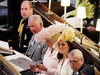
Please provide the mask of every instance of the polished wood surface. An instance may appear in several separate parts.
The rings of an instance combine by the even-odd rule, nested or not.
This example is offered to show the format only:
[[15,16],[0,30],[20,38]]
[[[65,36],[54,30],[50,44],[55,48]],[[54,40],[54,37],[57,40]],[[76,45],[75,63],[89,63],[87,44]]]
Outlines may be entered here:
[[[64,8],[65,7],[61,6],[61,1],[57,1],[59,2],[52,2],[51,5],[51,10],[59,16],[62,16],[64,13]],[[65,12],[67,12],[71,11],[75,9],[72,5],[71,3],[71,5],[67,7],[67,11]],[[48,4],[50,3],[45,3],[47,2],[41,4],[45,5],[48,9]]]
[[11,65],[10,62],[8,62],[0,53],[0,75],[22,75],[14,68],[15,67]]
[[[45,24],[46,23],[47,26],[49,26],[56,23],[54,22],[57,21],[61,23],[64,23],[64,20],[62,19],[56,14],[52,11],[50,11],[54,14],[50,15],[45,13],[48,12],[48,8],[46,6],[39,2],[38,1],[35,5],[34,10],[33,8],[33,13],[36,14],[42,15],[41,16],[43,20]],[[66,23],[67,24],[73,28],[75,29],[75,31],[79,33],[79,31],[72,26],[70,24]]]
[[[39,2],[37,2],[36,1],[35,6],[33,10],[33,13],[36,14],[42,15],[41,16],[43,20],[43,22],[47,25],[44,27],[47,27],[53,24],[55,24],[55,21],[57,21],[61,23],[64,23],[64,20],[62,19],[56,14],[52,11],[50,11],[54,14],[50,15],[45,13],[48,12],[48,8],[46,6]],[[80,32],[72,26],[66,22],[66,25],[67,23],[70,27],[74,28],[76,35],[79,36],[80,34]],[[86,39],[90,40],[91,41],[89,38],[84,35],[82,36],[87,38]],[[60,10],[59,11],[60,13]]]

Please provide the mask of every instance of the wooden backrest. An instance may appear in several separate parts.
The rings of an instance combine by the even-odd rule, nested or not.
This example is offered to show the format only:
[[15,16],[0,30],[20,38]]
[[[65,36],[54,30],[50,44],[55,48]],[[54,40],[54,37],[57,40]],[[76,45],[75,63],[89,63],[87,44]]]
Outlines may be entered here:
[[21,75],[9,62],[0,54],[0,75]]

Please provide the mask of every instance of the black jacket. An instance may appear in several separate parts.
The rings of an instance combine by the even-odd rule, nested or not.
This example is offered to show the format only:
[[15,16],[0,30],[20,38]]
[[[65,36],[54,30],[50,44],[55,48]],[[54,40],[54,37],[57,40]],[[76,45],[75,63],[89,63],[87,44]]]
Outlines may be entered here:
[[[33,34],[30,30],[28,24],[28,18],[27,20],[23,20],[22,24],[24,24],[22,34],[21,40],[20,47],[24,47],[22,46],[24,45],[28,46],[29,40],[30,42],[31,37]],[[19,47],[19,38],[21,37],[18,37],[18,41],[17,39],[13,45],[14,50],[15,49]],[[25,40],[25,36],[27,36],[27,38]]]
[[[72,75],[81,75],[80,71],[85,67],[87,66],[84,62],[83,64],[79,70],[78,69],[78,74],[76,74],[75,70]],[[75,72],[75,73],[74,74],[74,72]]]

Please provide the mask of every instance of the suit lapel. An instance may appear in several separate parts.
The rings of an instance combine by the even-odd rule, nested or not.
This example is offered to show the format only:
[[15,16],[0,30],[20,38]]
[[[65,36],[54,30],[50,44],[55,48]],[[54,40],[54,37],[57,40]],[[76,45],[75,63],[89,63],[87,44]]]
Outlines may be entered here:
[[[26,55],[28,55],[28,53],[30,50],[32,41],[33,41],[35,36],[33,35],[29,43],[28,48],[26,52]],[[32,47],[33,47],[33,46],[32,45]]]
[[34,41],[34,37],[36,36],[33,35],[32,39],[29,44],[29,50],[32,45],[30,44]]
[[37,47],[39,47],[40,42],[35,42],[35,44],[30,48],[31,52],[31,58],[33,56]]

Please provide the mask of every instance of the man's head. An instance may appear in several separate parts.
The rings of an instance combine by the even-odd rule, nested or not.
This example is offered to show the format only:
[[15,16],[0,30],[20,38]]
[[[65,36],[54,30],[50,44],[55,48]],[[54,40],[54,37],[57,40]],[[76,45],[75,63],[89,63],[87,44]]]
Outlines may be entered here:
[[100,0],[99,1],[98,9],[99,8],[100,10]]
[[21,5],[21,15],[24,19],[28,19],[33,13],[33,9],[32,4],[30,1],[23,1]]
[[68,56],[69,61],[70,65],[71,68],[75,71],[79,70],[84,62],[83,55],[81,51],[77,49],[75,49],[71,51]]
[[28,20],[28,24],[32,33],[35,34],[36,34],[42,30],[43,28],[43,23],[42,19],[40,15],[31,15]]

